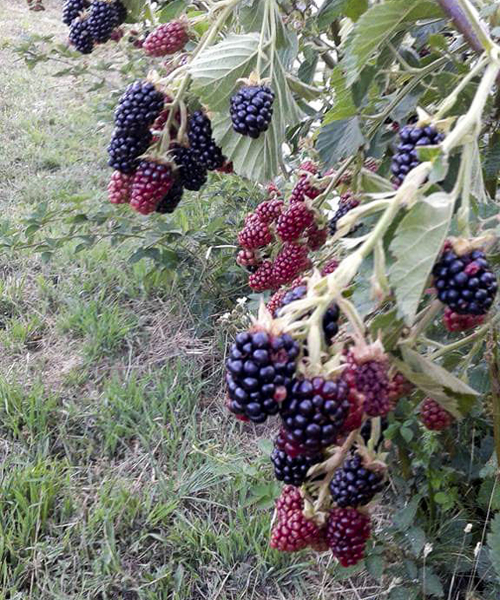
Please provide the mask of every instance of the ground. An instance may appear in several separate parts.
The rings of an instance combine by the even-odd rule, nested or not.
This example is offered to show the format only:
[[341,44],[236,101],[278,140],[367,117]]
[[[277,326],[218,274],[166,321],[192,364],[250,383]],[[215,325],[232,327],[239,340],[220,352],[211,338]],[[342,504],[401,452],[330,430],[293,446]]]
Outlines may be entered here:
[[[346,600],[378,597],[377,589],[349,579],[335,581],[336,566],[329,557],[281,555],[268,547],[273,503],[255,500],[276,493],[264,439],[267,432],[237,423],[224,410],[221,367],[226,340],[224,328],[213,316],[208,327],[200,327],[200,314],[193,309],[199,274],[182,287],[151,278],[149,261],[128,262],[134,243],[111,248],[105,240],[75,253],[75,244],[66,244],[49,256],[5,248],[0,255],[0,436],[1,471],[0,514],[0,599],[163,599],[190,600],[313,599]],[[88,206],[104,202],[107,177],[105,146],[111,128],[110,85],[89,92],[89,85],[67,75],[53,77],[64,65],[47,61],[30,70],[13,50],[31,34],[53,35],[63,44],[67,33],[60,20],[61,1],[46,0],[47,12],[28,12],[25,0],[10,0],[0,5],[0,136],[1,234],[20,227],[30,213],[39,209],[63,212],[73,200]],[[186,201],[200,217],[194,196]]]

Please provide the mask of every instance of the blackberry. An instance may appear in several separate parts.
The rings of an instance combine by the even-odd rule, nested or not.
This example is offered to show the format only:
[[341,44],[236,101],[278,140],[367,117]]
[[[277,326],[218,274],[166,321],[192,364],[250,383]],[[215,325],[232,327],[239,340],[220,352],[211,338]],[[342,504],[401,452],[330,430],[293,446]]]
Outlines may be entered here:
[[146,151],[150,144],[152,139],[152,134],[148,129],[127,131],[122,129],[115,129],[108,147],[109,160],[108,165],[120,172],[129,174],[135,172],[139,164],[138,157],[142,155]]
[[290,393],[282,405],[280,411],[284,426],[292,439],[311,451],[317,451],[334,443],[338,434],[349,411],[348,386],[341,380],[337,381],[327,380],[321,377],[316,377],[312,379],[295,380]]
[[282,241],[290,242],[299,238],[307,228],[314,224],[314,213],[302,202],[298,202],[289,206],[286,211],[281,214],[277,220],[276,231]]
[[434,286],[436,288],[439,300],[448,306],[456,313],[463,315],[485,315],[492,306],[498,287],[496,276],[492,271],[483,251],[475,250],[468,254],[461,256],[451,249],[447,249],[433,268]]
[[121,204],[128,203],[130,199],[131,187],[133,176],[132,174],[124,174],[118,171],[114,171],[108,185],[108,198],[111,203],[116,204]]
[[172,175],[171,167],[170,163],[166,163],[159,160],[142,160],[139,165],[132,182],[130,200],[131,207],[138,212],[144,215],[154,212],[161,201],[168,193],[173,186],[174,181]]
[[90,14],[88,21],[89,30],[93,38],[96,43],[104,43],[110,40],[113,31],[118,24],[118,13],[114,4],[108,0],[94,0],[91,5]]
[[283,201],[277,199],[265,201],[259,204],[253,213],[260,217],[260,220],[268,224],[277,221],[281,214],[282,214],[284,205]]
[[157,206],[156,211],[157,213],[164,214],[173,213],[182,199],[184,189],[181,182],[179,180],[175,180],[171,188]]
[[238,133],[249,136],[255,139],[259,137],[261,133],[268,130],[271,120],[273,111],[272,106],[274,99],[274,93],[268,86],[244,86],[231,98],[231,104],[230,111],[234,130]]
[[343,508],[350,507],[356,507],[368,504],[373,498],[378,493],[384,488],[384,479],[383,475],[364,467],[361,456],[356,453],[353,457],[345,461],[342,468],[337,469],[330,484],[330,492],[334,500],[338,506]]
[[310,175],[304,173],[299,179],[292,190],[290,198],[290,204],[293,204],[297,202],[303,202],[306,198],[314,199],[321,194],[322,190],[312,185]]
[[324,228],[320,229],[317,224],[318,223],[314,223],[306,230],[307,240],[307,245],[310,250],[315,251],[319,250],[320,248],[324,246],[327,240],[329,232],[328,228]]
[[[351,210],[356,207],[360,204],[359,200],[353,196],[351,192],[347,192],[341,196],[339,205],[335,213],[329,222],[329,231],[331,235],[335,235],[337,231],[337,224],[339,220],[343,217]],[[358,227],[354,227],[349,233],[353,233]]]
[[437,145],[444,139],[444,135],[440,133],[432,126],[419,127],[408,125],[400,130],[399,135],[400,141],[392,160],[391,170],[394,177],[394,181],[397,187],[401,185],[408,173],[414,168],[420,164],[417,149],[418,146],[426,146]]
[[212,136],[212,129],[210,119],[200,111],[194,112],[189,121],[189,128],[188,135],[190,146],[197,160],[210,171],[217,169],[223,166],[225,161],[222,151],[216,144]]
[[356,565],[364,556],[364,552],[367,539],[370,537],[370,517],[353,508],[336,508],[331,511],[326,526],[326,538],[329,546],[333,554],[339,561],[342,566],[346,567]]
[[423,402],[420,408],[420,418],[425,427],[430,430],[439,431],[446,429],[453,423],[454,419],[452,415],[438,403],[434,400],[430,398],[426,398]]
[[296,552],[304,549],[319,539],[320,535],[320,531],[317,525],[311,520],[306,518],[301,510],[290,510],[287,514],[283,515],[272,530],[270,544],[271,548],[284,552]]
[[275,440],[275,447],[279,450],[285,452],[288,457],[295,458],[302,456],[313,457],[318,455],[318,451],[309,449],[292,438],[291,434],[283,427],[281,427],[278,435]]
[[443,317],[443,323],[446,329],[450,332],[466,331],[467,330],[472,329],[483,323],[485,319],[485,315],[472,315],[468,314],[464,315],[458,314],[448,307],[446,307]]
[[[339,308],[334,302],[325,313],[322,324],[323,326],[323,330],[327,344],[331,343],[333,338],[338,332]],[[276,316],[280,317],[280,309],[289,304],[297,300],[299,300],[305,297],[307,293],[307,285],[301,284],[287,292],[282,299],[279,308],[276,312]]]
[[280,403],[287,397],[296,368],[296,361],[299,354],[299,345],[287,334],[274,336],[264,331],[244,332],[237,335],[234,342],[229,351],[229,356],[226,362],[226,381],[230,400],[228,409],[235,414],[244,416],[256,423],[263,423],[269,415],[276,415],[279,410]]
[[274,266],[272,262],[268,260],[261,263],[248,279],[248,284],[251,289],[256,292],[260,292],[268,290],[274,290],[277,286],[274,273]]
[[114,4],[117,15],[118,21],[117,25],[121,25],[126,21],[128,14],[128,12],[126,7],[121,0],[115,0],[115,4]]
[[304,501],[299,489],[297,487],[290,485],[285,485],[283,488],[279,498],[275,501],[276,511],[279,517],[285,516],[290,511],[304,510]]
[[275,442],[275,447],[271,455],[271,460],[273,464],[276,479],[285,483],[298,487],[306,480],[307,472],[311,466],[322,461],[323,459],[321,454],[317,454],[311,457],[305,455],[301,455],[293,457],[289,456],[286,452],[277,448]]
[[348,367],[344,372],[342,376],[348,385],[353,388],[363,396],[363,408],[367,415],[372,417],[385,416],[391,410],[392,406],[390,396],[390,383],[388,375],[388,365],[386,361],[374,360],[367,360],[359,363],[351,352],[347,357]]
[[308,250],[307,246],[291,242],[293,243],[285,243],[277,255],[273,265],[273,272],[275,281],[277,285],[284,285],[290,283],[299,275],[313,265],[308,256]]
[[206,182],[207,180],[207,169],[197,161],[191,149],[181,146],[176,146],[172,152],[175,164],[179,167],[178,172],[181,183],[187,189],[193,191],[199,191]]
[[90,54],[94,47],[94,41],[88,26],[88,19],[82,18],[76,18],[71,24],[69,35],[69,43],[79,52],[83,54]]
[[181,21],[173,21],[159,26],[151,33],[147,37],[143,45],[144,51],[149,55],[155,57],[159,57],[174,53],[182,49],[189,39],[185,24]]
[[87,0],[66,0],[63,6],[62,17],[62,21],[65,25],[70,26],[74,19],[78,18],[82,12],[86,10],[90,6],[90,2]]
[[[361,428],[360,433],[365,443],[367,445],[371,437],[372,431],[372,419],[367,419],[363,424]],[[378,450],[384,440],[383,433],[387,429],[389,425],[389,421],[386,417],[382,417],[380,420],[381,434],[377,444],[376,443],[375,450]]]
[[127,88],[125,92],[121,97],[115,110],[114,119],[116,127],[124,129],[142,129],[147,128],[152,125],[163,109],[165,100],[164,94],[155,88],[155,84],[145,81],[136,81]]
[[261,220],[260,216],[256,214],[251,214],[246,218],[244,228],[238,233],[238,242],[240,246],[246,249],[253,250],[268,245],[273,241],[273,237],[268,225],[268,224]]

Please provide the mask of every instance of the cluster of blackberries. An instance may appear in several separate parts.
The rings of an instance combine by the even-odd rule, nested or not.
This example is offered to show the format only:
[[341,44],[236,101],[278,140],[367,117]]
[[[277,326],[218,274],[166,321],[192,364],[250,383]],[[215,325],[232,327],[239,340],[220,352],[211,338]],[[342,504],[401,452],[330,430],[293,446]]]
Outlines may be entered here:
[[66,0],[63,7],[62,21],[70,27],[69,40],[71,45],[78,51],[84,54],[91,53],[95,45],[109,41],[114,36],[116,29],[127,19],[127,9],[121,0]]
[[428,146],[437,145],[444,139],[444,135],[432,126],[419,127],[408,125],[401,129],[399,133],[400,141],[392,160],[391,170],[394,177],[394,182],[397,187],[401,185],[408,173],[414,168],[420,164],[417,148],[421,146]]
[[[173,212],[181,200],[184,189],[198,191],[205,184],[208,170],[224,164],[224,157],[212,138],[210,120],[201,112],[194,113],[189,121],[189,138],[194,140],[194,146],[186,147],[172,141],[169,148],[171,160],[141,160],[152,144],[159,140],[159,135],[170,120],[170,134],[173,139],[177,133],[179,114],[170,119],[170,110],[164,106],[171,100],[150,81],[137,81],[129,86],[118,102],[114,115],[115,129],[108,147],[109,165],[122,175],[121,179],[114,174],[109,187],[109,200],[114,203],[130,202],[131,207],[144,215],[155,211],[163,214]],[[126,174],[131,180],[125,188],[123,181]],[[208,131],[210,135],[210,141],[202,136]],[[199,127],[201,121],[203,123],[202,132]]]
[[497,279],[489,264],[483,251],[475,250],[467,254],[459,255],[452,249],[447,249],[433,268],[434,283],[439,299],[456,313],[460,315],[485,315],[492,305],[498,289]]
[[[274,184],[268,186],[269,199],[261,203],[254,212],[247,215],[243,229],[239,232],[238,242],[242,249],[237,256],[237,262],[251,272],[248,282],[250,287],[257,292],[276,289],[293,281],[302,273],[313,266],[308,254],[319,250],[327,240],[328,228],[318,222],[316,212],[308,205],[308,201],[318,196],[324,187],[320,188],[313,184],[312,178],[318,171],[316,166],[309,161],[298,167],[301,174],[292,191],[288,206],[280,198],[281,194]],[[281,243],[281,249],[275,254],[272,247]],[[269,259],[270,255],[275,255],[274,261]]]
[[[346,215],[349,211],[358,206],[361,202],[351,193],[353,192],[348,191],[340,197],[339,205],[335,213],[331,218],[329,222],[329,231],[330,235],[335,235],[337,231],[337,224],[340,219]],[[354,227],[349,233],[353,233],[358,227]]]
[[272,106],[275,96],[273,91],[269,87],[260,85],[242,87],[236,94],[232,96],[230,109],[233,127],[236,132],[250,137],[256,139],[269,128],[271,121],[273,111]]

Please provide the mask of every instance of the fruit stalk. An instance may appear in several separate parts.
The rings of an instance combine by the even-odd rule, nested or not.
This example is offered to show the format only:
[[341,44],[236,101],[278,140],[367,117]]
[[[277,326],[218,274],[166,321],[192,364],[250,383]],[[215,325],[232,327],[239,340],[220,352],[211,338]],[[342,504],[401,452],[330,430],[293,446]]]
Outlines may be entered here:
[[485,49],[489,50],[492,44],[491,40],[479,21],[479,17],[475,8],[471,6],[468,0],[437,0],[444,12],[450,17],[458,31],[462,33],[469,44],[477,53],[482,53]]

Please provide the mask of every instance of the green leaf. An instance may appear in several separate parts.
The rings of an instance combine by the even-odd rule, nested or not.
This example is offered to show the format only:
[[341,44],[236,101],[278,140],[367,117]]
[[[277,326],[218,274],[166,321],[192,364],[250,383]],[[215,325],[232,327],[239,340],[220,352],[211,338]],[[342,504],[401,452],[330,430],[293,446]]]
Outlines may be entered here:
[[491,523],[491,530],[487,537],[487,542],[489,550],[490,559],[499,578],[500,576],[500,513],[497,513]]
[[378,338],[379,336],[386,351],[390,351],[394,349],[404,327],[404,323],[399,319],[397,317],[397,312],[395,309],[385,313],[380,313],[374,317],[370,324],[370,331],[374,339]]
[[182,13],[185,8],[186,4],[183,0],[174,0],[160,10],[157,15],[159,23],[166,23],[174,19]]
[[362,69],[373,55],[377,53],[382,45],[394,35],[410,28],[420,19],[436,18],[443,15],[437,3],[426,0],[389,0],[381,4],[377,4],[373,6],[362,15],[351,34],[347,43],[344,65],[348,85],[352,84],[358,77]]
[[320,29],[325,29],[336,19],[343,15],[346,8],[351,0],[326,0],[318,12],[317,17],[318,25]]
[[330,82],[334,92],[334,106],[324,115],[323,124],[326,125],[334,121],[345,119],[355,116],[357,113],[357,108],[354,104],[351,91],[347,88],[344,73],[340,66],[337,66],[332,73]]
[[410,545],[415,556],[418,557],[424,547],[426,541],[426,537],[425,532],[422,528],[415,526],[407,530],[405,534],[406,538],[410,544]]
[[412,325],[414,321],[422,295],[433,266],[446,238],[453,212],[454,202],[451,196],[443,192],[437,192],[416,204],[408,213],[399,225],[396,235],[389,248],[396,260],[389,273],[389,280],[394,288],[398,309],[400,314],[408,325]]
[[391,590],[390,594],[389,596],[390,600],[415,600],[417,597],[417,590],[406,587],[399,587]]
[[423,592],[429,595],[439,597],[444,597],[444,590],[440,579],[430,567],[425,567],[420,570],[419,574],[419,578],[422,584]]
[[415,495],[412,499],[405,507],[393,515],[393,523],[399,530],[403,532],[408,530],[410,526],[413,522],[415,518],[419,503],[421,499],[421,495]]
[[360,123],[357,117],[332,122],[322,127],[317,139],[316,146],[322,160],[326,167],[334,166],[337,162],[348,156],[355,154],[364,142],[364,138],[360,128]]
[[365,565],[367,570],[373,578],[379,581],[382,577],[384,572],[384,568],[385,562],[383,556],[373,554],[366,557],[365,561]]
[[488,478],[482,482],[481,486],[478,493],[477,501],[482,507],[486,508],[491,507],[491,510],[496,511],[500,510],[500,487],[499,482],[492,478]]
[[350,0],[350,1],[345,8],[345,15],[354,21],[357,21],[361,16],[368,8],[368,0]]

